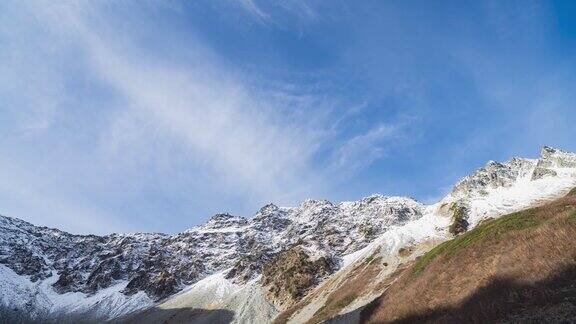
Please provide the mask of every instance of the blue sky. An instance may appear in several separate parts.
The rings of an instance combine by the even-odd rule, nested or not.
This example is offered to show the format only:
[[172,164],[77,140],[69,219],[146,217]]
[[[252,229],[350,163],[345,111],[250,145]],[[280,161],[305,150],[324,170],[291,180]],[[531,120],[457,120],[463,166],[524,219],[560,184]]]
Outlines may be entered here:
[[576,151],[576,6],[573,1],[274,1],[252,0],[170,1],[4,1],[0,2],[0,214],[79,233],[98,233],[148,231],[177,232],[202,222],[218,211],[249,216],[267,202],[293,206],[306,198],[324,198],[336,201],[357,199],[370,194],[407,195],[431,203],[446,193],[454,182],[490,160],[505,160],[513,156],[535,157],[543,144]]

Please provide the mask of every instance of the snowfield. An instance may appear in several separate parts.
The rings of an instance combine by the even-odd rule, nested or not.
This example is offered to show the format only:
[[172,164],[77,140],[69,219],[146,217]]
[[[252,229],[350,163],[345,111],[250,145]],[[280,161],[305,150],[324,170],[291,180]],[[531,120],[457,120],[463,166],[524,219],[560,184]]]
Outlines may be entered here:
[[[452,236],[448,229],[454,221],[454,207],[463,208],[467,224],[471,229],[484,219],[497,217],[545,202],[563,195],[576,186],[576,154],[545,147],[538,159],[515,158],[505,163],[490,162],[484,167],[459,181],[448,195],[435,204],[425,205],[410,198],[375,195],[356,201],[334,204],[325,200],[307,200],[296,207],[278,207],[272,204],[266,205],[250,218],[224,214],[215,215],[205,224],[175,235],[153,234],[115,234],[101,237],[74,235],[53,229],[38,227],[17,219],[0,216],[0,319],[18,319],[42,321],[73,321],[81,318],[96,321],[122,319],[146,322],[164,321],[166,314],[194,317],[198,314],[178,314],[179,310],[225,310],[232,314],[235,323],[269,323],[284,309],[276,309],[267,297],[260,283],[262,268],[280,252],[296,244],[301,245],[313,261],[325,256],[339,265],[333,274],[319,283],[309,303],[293,314],[289,321],[299,324],[308,320],[323,307],[329,292],[334,291],[358,265],[377,255],[390,266],[377,274],[380,279],[390,275],[398,266]],[[345,313],[368,303],[375,295],[366,293],[341,310]],[[409,247],[415,249],[410,257],[399,257],[399,250]],[[210,314],[202,313],[203,318],[210,319]]]

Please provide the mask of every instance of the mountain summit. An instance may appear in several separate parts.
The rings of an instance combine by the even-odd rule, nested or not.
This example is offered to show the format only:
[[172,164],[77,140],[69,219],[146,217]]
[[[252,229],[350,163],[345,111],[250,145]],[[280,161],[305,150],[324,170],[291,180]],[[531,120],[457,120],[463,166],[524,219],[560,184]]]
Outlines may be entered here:
[[[75,235],[54,229],[39,227],[14,218],[0,216],[0,322],[60,322],[117,320],[122,321],[159,321],[172,314],[165,309],[182,309],[177,318],[215,320],[224,317],[236,322],[270,322],[275,318],[303,322],[319,316],[335,315],[367,304],[384,291],[386,286],[372,287],[352,297],[336,311],[328,293],[338,291],[351,275],[366,275],[378,282],[385,282],[396,270],[440,243],[471,230],[485,221],[541,204],[564,195],[576,185],[576,154],[544,146],[538,159],[515,158],[503,163],[492,161],[459,181],[448,195],[435,204],[425,205],[411,198],[373,195],[357,201],[334,203],[324,200],[307,200],[296,207],[280,207],[269,203],[249,218],[219,213],[204,224],[174,235],[148,234]],[[364,263],[370,264],[376,259],[381,268],[359,270]],[[221,309],[224,313],[205,310]]]

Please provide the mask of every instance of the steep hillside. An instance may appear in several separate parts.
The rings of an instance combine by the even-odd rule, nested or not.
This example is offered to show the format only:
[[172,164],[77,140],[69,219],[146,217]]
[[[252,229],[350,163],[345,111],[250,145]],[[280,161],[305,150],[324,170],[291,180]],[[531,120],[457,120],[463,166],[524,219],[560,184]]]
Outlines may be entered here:
[[490,161],[483,167],[459,181],[448,195],[439,202],[424,209],[422,217],[404,225],[392,227],[367,247],[345,257],[347,264],[310,292],[298,303],[280,313],[276,319],[276,323],[317,323],[328,320],[339,323],[359,322],[359,311],[385,291],[411,261],[443,242],[474,228],[484,221],[528,208],[537,206],[566,195],[576,184],[576,155],[544,146],[539,159],[514,158],[507,162],[501,163]]
[[383,294],[362,312],[362,320],[371,323],[385,323],[392,322],[403,323],[426,322],[458,323],[473,322],[570,322],[576,318],[576,239],[576,188],[566,196],[542,206],[511,214],[498,219],[486,220],[473,230],[441,244],[422,256],[398,275],[398,279]]
[[0,216],[0,322],[98,322],[109,321],[143,323],[191,321],[230,321],[240,323],[300,323],[359,319],[359,311],[403,278],[407,266],[422,254],[457,235],[468,237],[466,233],[489,219],[543,204],[564,195],[576,185],[576,155],[544,146],[538,159],[514,158],[505,163],[491,162],[459,181],[450,192],[436,204],[424,205],[410,198],[373,195],[358,201],[335,203],[324,200],[307,200],[295,207],[264,206],[249,218],[227,214],[217,214],[204,224],[174,235],[148,234],[75,235],[55,229],[35,226],[18,219]]
[[[18,219],[0,216],[0,272],[0,287],[11,287],[12,294],[0,293],[0,307],[10,310],[11,317],[20,316],[29,320],[60,320],[81,316],[96,321],[110,319],[154,305],[215,275],[235,286],[250,286],[259,278],[266,265],[274,260],[276,255],[297,244],[313,259],[321,258],[329,264],[326,275],[338,268],[343,256],[363,248],[392,226],[404,224],[421,217],[424,206],[410,198],[374,195],[358,201],[334,204],[325,200],[308,200],[296,207],[286,208],[270,204],[263,207],[251,219],[222,213],[215,215],[205,224],[175,235],[138,233],[134,234],[113,234],[105,236],[75,235],[55,229],[39,227]],[[308,285],[317,284],[320,278],[313,277]],[[205,304],[201,303],[197,307],[201,310]],[[275,310],[268,314],[274,317]],[[278,296],[285,294],[278,290]]]

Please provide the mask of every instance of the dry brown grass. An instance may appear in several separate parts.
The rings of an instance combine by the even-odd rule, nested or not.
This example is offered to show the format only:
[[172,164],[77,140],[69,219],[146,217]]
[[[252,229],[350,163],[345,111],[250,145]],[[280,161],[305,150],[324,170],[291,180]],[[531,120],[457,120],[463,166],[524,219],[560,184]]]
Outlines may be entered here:
[[[546,282],[565,269],[576,267],[576,196],[569,195],[563,198],[543,206],[484,223],[473,230],[432,250],[406,269],[399,279],[391,285],[384,294],[363,311],[363,319],[370,323],[409,322],[416,320],[420,322],[477,322],[490,321],[514,309],[522,306],[523,298],[530,300],[540,290],[531,288]],[[512,291],[504,291],[498,288],[505,287],[507,283]],[[572,278],[572,283],[576,285],[576,278]]]
[[369,258],[357,266],[349,273],[349,277],[335,290],[329,294],[324,306],[318,310],[308,322],[309,323],[320,323],[339,314],[342,309],[343,309],[351,303],[359,296],[363,295],[368,290],[367,287],[372,284],[374,280],[382,268],[382,260],[380,256],[374,256],[376,257]]
[[380,294],[383,292],[395,282],[404,272],[407,266],[412,263],[408,262],[410,263],[400,264],[396,269],[396,270],[387,276],[373,287],[372,292],[374,294]]

